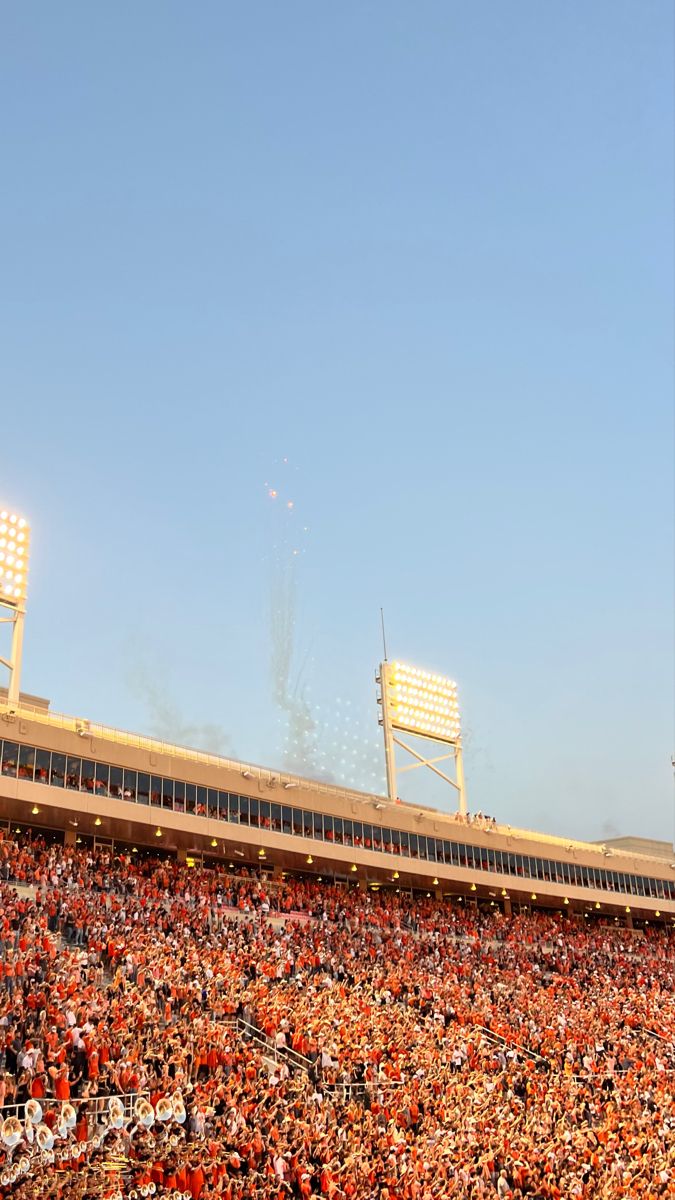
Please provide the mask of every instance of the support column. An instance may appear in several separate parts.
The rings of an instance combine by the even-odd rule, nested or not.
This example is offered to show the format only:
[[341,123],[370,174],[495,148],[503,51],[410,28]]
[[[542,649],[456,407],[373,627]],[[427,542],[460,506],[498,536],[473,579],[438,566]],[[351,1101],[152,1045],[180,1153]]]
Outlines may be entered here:
[[7,698],[10,709],[15,709],[19,706],[23,643],[23,634],[25,613],[23,609],[17,609],[14,619],[12,638],[11,664]]
[[458,739],[455,749],[455,759],[456,781],[457,790],[459,794],[459,811],[462,817],[467,817],[467,806],[463,762],[461,739]]
[[396,761],[394,740],[388,708],[386,672],[387,666],[385,661],[380,667],[381,711],[385,753],[385,761],[388,797],[394,803],[397,799]]

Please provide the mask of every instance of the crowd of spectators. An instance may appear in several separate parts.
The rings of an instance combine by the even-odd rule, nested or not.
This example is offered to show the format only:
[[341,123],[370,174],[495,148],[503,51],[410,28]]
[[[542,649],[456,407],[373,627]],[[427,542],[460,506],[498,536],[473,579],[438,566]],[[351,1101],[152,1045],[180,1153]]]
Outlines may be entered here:
[[[110,852],[7,839],[0,843],[0,1102],[5,1118],[36,1098],[54,1127],[62,1104],[73,1104],[78,1120],[52,1166],[36,1160],[32,1175],[0,1190],[21,1200],[149,1195],[172,1198],[187,1192],[195,1200],[260,1200],[320,1196],[332,1200],[576,1200],[649,1200],[675,1196],[675,937],[663,926],[634,931],[546,913],[512,915],[386,891],[373,893],[300,879],[272,881],[149,858],[113,857]],[[188,1114],[184,1125],[125,1128],[99,1146],[108,1095],[147,1096],[152,1104],[181,1093]]]

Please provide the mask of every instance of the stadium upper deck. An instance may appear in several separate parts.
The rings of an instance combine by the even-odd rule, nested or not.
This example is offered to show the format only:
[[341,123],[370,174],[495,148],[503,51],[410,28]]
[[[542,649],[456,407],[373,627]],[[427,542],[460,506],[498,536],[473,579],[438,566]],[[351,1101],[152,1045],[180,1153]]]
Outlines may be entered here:
[[452,815],[239,762],[50,712],[47,704],[25,696],[13,707],[0,695],[0,818],[13,825],[60,831],[67,843],[90,838],[131,847],[162,847],[180,857],[246,862],[279,874],[289,870],[350,881],[362,887],[413,888],[504,903],[598,911],[625,919],[675,921],[675,864],[659,858],[517,829],[484,820],[464,820]]

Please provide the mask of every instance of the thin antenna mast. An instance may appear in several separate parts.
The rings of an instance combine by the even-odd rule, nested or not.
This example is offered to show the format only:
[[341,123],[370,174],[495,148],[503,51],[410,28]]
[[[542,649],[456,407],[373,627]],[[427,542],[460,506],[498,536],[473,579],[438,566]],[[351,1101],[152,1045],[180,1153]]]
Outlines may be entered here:
[[380,608],[381,618],[382,636],[383,644],[384,658],[384,662],[388,662],[386,640],[385,627],[383,609],[382,607]]

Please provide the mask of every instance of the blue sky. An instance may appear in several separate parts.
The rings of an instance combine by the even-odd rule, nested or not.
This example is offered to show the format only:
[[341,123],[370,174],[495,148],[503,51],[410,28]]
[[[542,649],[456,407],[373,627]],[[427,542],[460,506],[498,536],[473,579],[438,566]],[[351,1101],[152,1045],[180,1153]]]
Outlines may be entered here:
[[[308,771],[382,787],[373,675],[380,656],[379,607],[384,606],[391,654],[456,677],[463,702],[469,804],[511,822],[591,838],[626,832],[673,837],[673,9],[665,0],[486,3],[158,3],[72,3],[5,5],[0,49],[2,122],[0,388],[3,399],[0,494],[32,518],[34,538],[23,684],[62,711],[208,744],[272,766],[305,758]],[[401,794],[448,807],[451,797],[413,776]]]

